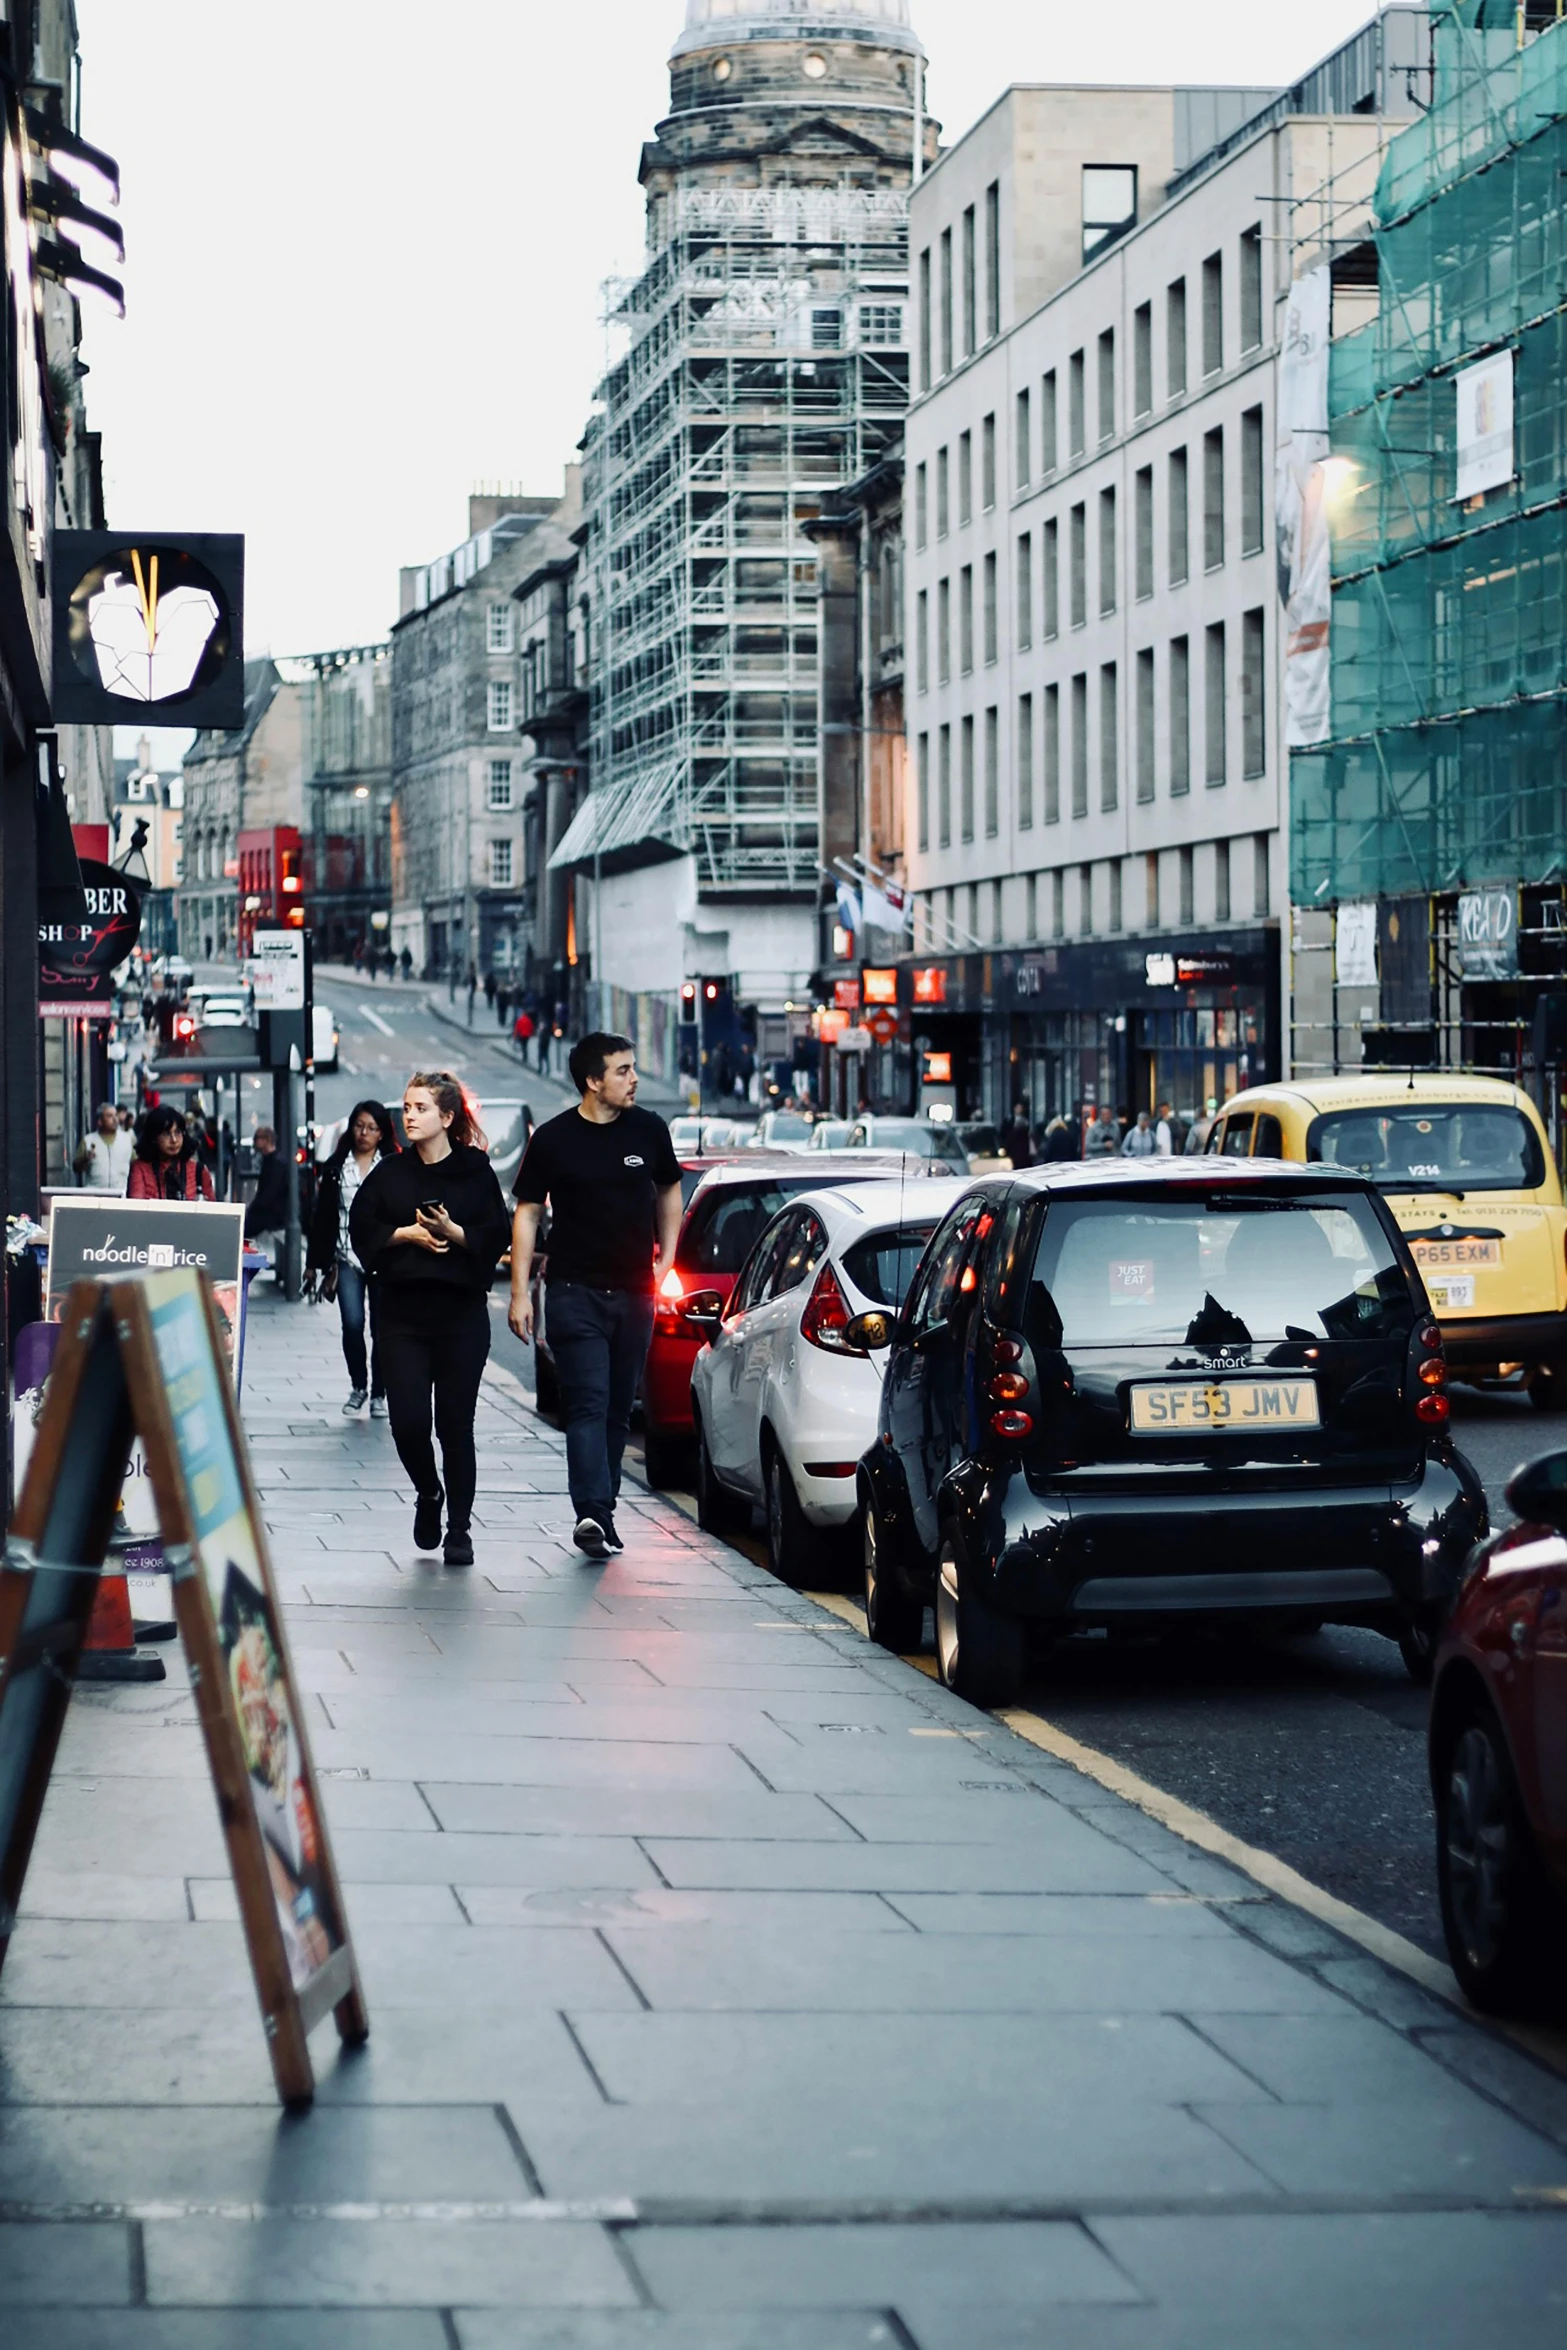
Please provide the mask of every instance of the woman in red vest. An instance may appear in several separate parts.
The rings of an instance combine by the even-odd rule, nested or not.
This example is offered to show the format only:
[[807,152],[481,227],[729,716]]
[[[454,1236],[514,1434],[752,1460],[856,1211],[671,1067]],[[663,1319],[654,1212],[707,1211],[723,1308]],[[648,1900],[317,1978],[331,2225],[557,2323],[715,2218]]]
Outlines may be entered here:
[[150,1111],[143,1124],[129,1178],[127,1198],[187,1202],[214,1200],[211,1173],[201,1164],[180,1112],[166,1104]]

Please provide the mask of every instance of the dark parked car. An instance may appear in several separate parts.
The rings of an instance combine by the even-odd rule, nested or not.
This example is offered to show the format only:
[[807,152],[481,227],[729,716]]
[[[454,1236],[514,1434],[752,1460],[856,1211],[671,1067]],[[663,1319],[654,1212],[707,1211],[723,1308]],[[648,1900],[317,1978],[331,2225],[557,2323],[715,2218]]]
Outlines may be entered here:
[[1032,1639],[1089,1627],[1151,1627],[1195,1620],[1370,1624],[1397,1639],[1413,1674],[1424,1678],[1468,1549],[1487,1528],[1483,1487],[1450,1441],[1442,1343],[1418,1272],[1388,1208],[1366,1180],[1269,1162],[1120,1161],[1054,1165],[976,1184],[940,1224],[898,1316],[861,1315],[845,1334],[851,1342],[890,1345],[878,1439],[861,1461],[866,1606],[874,1637],[899,1650],[917,1645],[925,1603],[935,1603],[938,1669],[945,1684],[983,1704],[1016,1697]]
[[1567,1452],[1557,1452],[1517,1471],[1506,1495],[1520,1522],[1481,1545],[1471,1560],[1437,1658],[1429,1735],[1429,1755],[1438,1831],[1438,1874],[1444,1930],[1454,1970],[1467,1996],[1478,2006],[1500,2013],[1567,2015]]

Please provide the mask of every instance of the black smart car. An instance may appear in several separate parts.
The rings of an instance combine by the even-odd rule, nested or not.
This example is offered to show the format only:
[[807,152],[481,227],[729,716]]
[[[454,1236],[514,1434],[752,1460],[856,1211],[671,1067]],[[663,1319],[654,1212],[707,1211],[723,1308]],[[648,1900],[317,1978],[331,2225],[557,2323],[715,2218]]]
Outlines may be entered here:
[[873,1636],[895,1650],[918,1646],[925,1604],[934,1602],[939,1670],[947,1686],[991,1706],[1016,1697],[1033,1635],[1197,1619],[1372,1625],[1398,1640],[1412,1675],[1424,1678],[1467,1551],[1488,1525],[1482,1486],[1450,1439],[1442,1341],[1415,1265],[1386,1205],[1366,1180],[1272,1162],[1200,1160],[1060,1165],[977,1183],[938,1226],[898,1316],[862,1315],[844,1335],[871,1349],[889,1346],[878,1438],[861,1463],[866,1605]]

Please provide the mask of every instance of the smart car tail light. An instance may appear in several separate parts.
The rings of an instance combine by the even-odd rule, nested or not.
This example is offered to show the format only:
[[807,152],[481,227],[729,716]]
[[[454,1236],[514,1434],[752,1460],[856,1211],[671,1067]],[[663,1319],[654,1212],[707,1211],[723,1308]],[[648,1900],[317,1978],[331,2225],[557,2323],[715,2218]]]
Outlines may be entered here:
[[1425,1427],[1442,1427],[1449,1423],[1451,1408],[1446,1389],[1448,1375],[1442,1331],[1434,1321],[1417,1328],[1412,1343],[1412,1385],[1415,1391],[1414,1416]]
[[801,1335],[810,1343],[825,1351],[846,1355],[864,1356],[866,1350],[848,1343],[844,1334],[851,1317],[848,1302],[830,1263],[824,1263],[813,1286],[801,1320]]

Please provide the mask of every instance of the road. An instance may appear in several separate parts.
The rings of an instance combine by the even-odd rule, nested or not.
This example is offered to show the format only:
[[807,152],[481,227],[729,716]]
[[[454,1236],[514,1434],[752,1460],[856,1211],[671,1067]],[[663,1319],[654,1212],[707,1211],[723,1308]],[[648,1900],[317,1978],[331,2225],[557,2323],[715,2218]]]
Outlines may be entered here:
[[[1313,1638],[1133,1641],[1085,1638],[1060,1646],[1025,1698],[1032,1710],[1435,1955],[1443,1950],[1434,1892],[1431,1810],[1425,1772],[1425,1693],[1410,1683],[1393,1644],[1372,1633],[1329,1628]],[[427,1010],[425,988],[330,986],[320,988],[340,1017],[342,1069],[318,1083],[318,1116],[336,1119],[364,1094],[395,1096],[410,1070],[421,1065],[456,1066],[482,1100],[526,1098],[542,1117],[570,1098],[562,1082],[522,1074],[504,1043],[459,1036]],[[1567,1413],[1538,1413],[1520,1396],[1488,1396],[1456,1389],[1454,1432],[1484,1480],[1495,1517],[1505,1518],[1502,1487],[1520,1458],[1567,1443]],[[505,1327],[503,1292],[494,1295],[495,1360],[533,1390],[532,1358]],[[739,1545],[761,1560],[756,1538]]]

